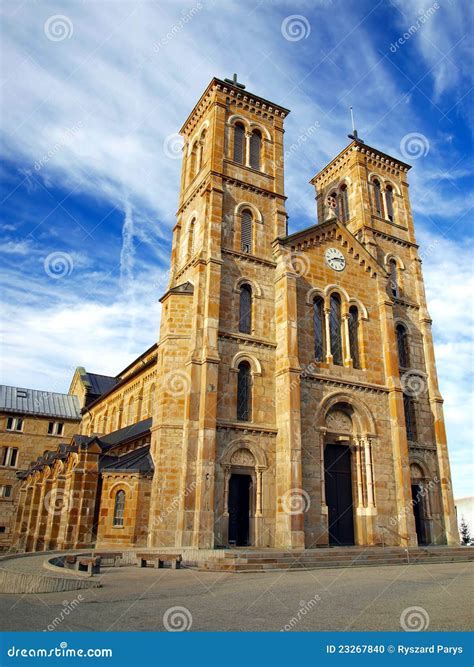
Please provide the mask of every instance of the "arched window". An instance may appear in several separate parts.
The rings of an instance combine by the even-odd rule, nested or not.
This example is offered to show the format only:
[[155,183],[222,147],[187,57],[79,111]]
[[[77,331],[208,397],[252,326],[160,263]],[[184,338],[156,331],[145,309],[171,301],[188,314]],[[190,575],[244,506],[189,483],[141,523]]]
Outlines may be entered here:
[[316,297],[313,304],[314,337],[314,351],[316,361],[325,361],[325,330],[324,307],[324,300],[320,297]]
[[336,191],[332,191],[334,192],[331,192],[328,198],[328,204],[330,209],[329,214],[332,210],[338,219],[339,219],[340,204],[339,199],[339,198]]
[[333,359],[333,364],[342,365],[342,348],[341,325],[341,303],[340,298],[336,293],[330,296],[330,332],[331,352]]
[[403,395],[404,408],[406,427],[407,439],[412,442],[415,442],[417,438],[417,430],[414,399],[410,396],[406,394]]
[[238,367],[237,401],[237,419],[241,421],[249,421],[251,418],[251,373],[250,364],[246,361],[242,361]]
[[250,166],[255,169],[260,170],[261,148],[261,144],[262,140],[260,132],[257,130],[252,132],[250,139],[250,154],[249,158]]
[[201,169],[203,165],[204,161],[204,150],[206,135],[206,129],[204,129],[201,134],[200,141],[199,139],[199,144],[197,162],[197,171],[198,173]]
[[381,188],[380,183],[378,179],[373,179],[372,183],[374,196],[374,203],[376,212],[379,216],[383,216],[383,208],[382,201]]
[[409,356],[408,339],[408,335],[406,327],[402,324],[398,324],[396,328],[396,332],[398,352],[399,366],[403,368],[409,368]]
[[393,190],[391,186],[387,185],[385,192],[385,200],[386,206],[387,216],[390,221],[394,220],[393,197]]
[[194,248],[195,240],[195,219],[192,219],[189,225],[188,231],[187,258],[191,258],[194,254],[195,246]]
[[123,490],[119,490],[115,496],[114,512],[113,519],[113,526],[123,526],[124,524],[125,493]]
[[244,209],[241,214],[241,251],[245,253],[252,253],[252,229],[253,215],[249,209]]
[[252,315],[251,311],[252,307],[252,290],[249,284],[243,284],[240,288],[239,320],[239,331],[243,333],[249,334],[251,333],[252,319]]
[[349,219],[349,209],[348,194],[348,190],[347,185],[343,184],[340,189],[339,203],[338,208],[339,215],[342,222],[347,222]]
[[359,316],[357,307],[351,306],[349,310],[349,317],[348,321],[349,333],[350,357],[351,356],[354,368],[360,368],[359,341]]
[[198,153],[197,142],[195,142],[192,147],[190,158],[189,177],[189,181],[193,180],[196,174],[197,166]]
[[393,297],[398,298],[399,294],[398,275],[397,265],[395,260],[391,259],[389,262],[389,273],[390,277],[389,281],[391,293],[392,293]]
[[234,153],[233,157],[234,161],[240,163],[244,163],[244,153],[245,131],[244,126],[237,122],[234,127]]

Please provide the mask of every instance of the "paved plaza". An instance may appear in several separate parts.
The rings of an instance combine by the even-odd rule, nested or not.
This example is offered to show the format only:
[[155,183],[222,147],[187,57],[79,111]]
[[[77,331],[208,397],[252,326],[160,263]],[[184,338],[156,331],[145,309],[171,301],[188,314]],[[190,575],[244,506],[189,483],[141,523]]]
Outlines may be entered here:
[[0,594],[0,630],[121,631],[162,631],[184,627],[193,631],[274,631],[283,629],[298,631],[401,630],[401,620],[435,631],[472,629],[473,563],[450,563],[446,564],[412,565],[247,574],[200,572],[194,569],[170,570],[139,569],[135,567],[106,568],[101,576],[103,587],[69,592],[18,596]]

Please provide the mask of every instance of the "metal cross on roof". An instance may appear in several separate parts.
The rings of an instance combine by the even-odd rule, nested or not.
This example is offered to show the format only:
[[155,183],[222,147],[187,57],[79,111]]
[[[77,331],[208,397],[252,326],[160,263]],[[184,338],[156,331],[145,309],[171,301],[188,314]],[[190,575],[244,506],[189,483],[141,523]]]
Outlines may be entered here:
[[238,78],[236,73],[233,74],[233,79],[226,78],[225,81],[239,88],[244,89],[245,89],[245,85],[238,82]]

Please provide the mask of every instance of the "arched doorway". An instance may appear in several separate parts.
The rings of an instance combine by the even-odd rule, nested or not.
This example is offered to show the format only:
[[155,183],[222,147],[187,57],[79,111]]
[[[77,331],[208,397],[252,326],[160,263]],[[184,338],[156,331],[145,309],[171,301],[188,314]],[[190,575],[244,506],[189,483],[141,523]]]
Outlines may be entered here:
[[221,524],[221,532],[223,544],[232,547],[261,546],[262,540],[262,475],[267,466],[265,456],[259,448],[253,444],[241,441],[232,443],[227,447],[221,460],[223,471],[224,494]]
[[424,471],[418,463],[411,463],[410,468],[412,503],[418,545],[425,545],[430,544],[431,540],[430,501],[429,495],[430,489]]

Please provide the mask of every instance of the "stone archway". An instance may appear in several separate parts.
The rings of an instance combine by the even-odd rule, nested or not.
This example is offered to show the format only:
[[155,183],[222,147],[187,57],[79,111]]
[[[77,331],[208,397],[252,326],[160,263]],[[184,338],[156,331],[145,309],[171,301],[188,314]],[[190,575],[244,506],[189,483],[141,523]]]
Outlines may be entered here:
[[324,398],[317,413],[317,427],[319,432],[321,483],[321,528],[323,535],[322,544],[345,544],[370,545],[376,543],[375,518],[377,514],[373,459],[373,443],[375,436],[375,427],[372,415],[367,406],[359,400],[343,392],[336,392]]
[[239,440],[229,444],[220,460],[223,472],[223,510],[221,519],[220,532],[223,544],[227,546],[261,546],[262,538],[262,519],[263,515],[262,498],[263,473],[267,466],[265,454],[258,446],[251,442]]

